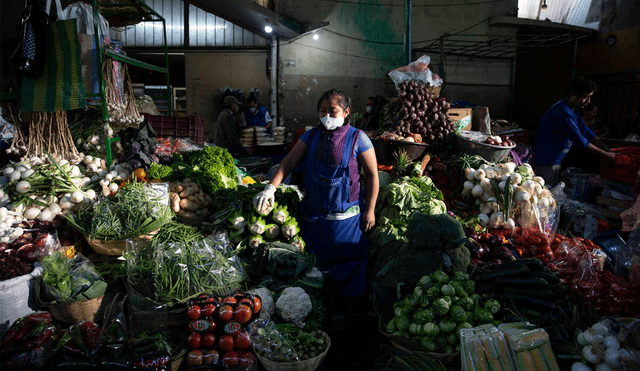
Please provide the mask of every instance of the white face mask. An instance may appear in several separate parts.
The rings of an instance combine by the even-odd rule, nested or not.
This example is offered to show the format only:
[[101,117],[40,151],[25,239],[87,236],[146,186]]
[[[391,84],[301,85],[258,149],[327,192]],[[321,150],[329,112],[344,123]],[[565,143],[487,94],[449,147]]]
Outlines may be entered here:
[[339,117],[335,118],[328,115],[320,118],[321,123],[322,123],[327,130],[334,130],[340,127],[344,124],[344,117]]
[[371,113],[372,107],[373,106],[366,106],[366,111],[367,113]]
[[249,107],[249,110],[251,113],[255,113],[256,112],[256,108],[255,107],[251,107],[250,109]]

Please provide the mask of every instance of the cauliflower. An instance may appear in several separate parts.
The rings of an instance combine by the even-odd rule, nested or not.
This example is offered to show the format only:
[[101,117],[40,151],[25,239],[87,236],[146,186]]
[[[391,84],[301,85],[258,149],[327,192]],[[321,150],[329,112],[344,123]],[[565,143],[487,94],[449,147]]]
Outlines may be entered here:
[[291,322],[301,328],[305,326],[304,320],[314,307],[309,296],[301,287],[288,287],[282,291],[282,292],[276,303],[276,307],[282,319],[286,321]]
[[272,296],[270,290],[264,287],[260,287],[255,289],[249,290],[248,293],[259,296],[261,300],[262,306],[261,312],[264,311],[271,317],[273,317],[275,313],[275,304]]

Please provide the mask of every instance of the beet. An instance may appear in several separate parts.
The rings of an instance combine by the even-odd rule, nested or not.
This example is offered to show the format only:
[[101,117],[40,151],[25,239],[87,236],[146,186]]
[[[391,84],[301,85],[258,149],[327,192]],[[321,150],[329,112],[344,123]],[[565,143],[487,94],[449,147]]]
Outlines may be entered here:
[[36,248],[35,244],[31,243],[29,243],[24,245],[17,250],[16,256],[21,259],[27,262],[36,262],[38,258],[37,248]]

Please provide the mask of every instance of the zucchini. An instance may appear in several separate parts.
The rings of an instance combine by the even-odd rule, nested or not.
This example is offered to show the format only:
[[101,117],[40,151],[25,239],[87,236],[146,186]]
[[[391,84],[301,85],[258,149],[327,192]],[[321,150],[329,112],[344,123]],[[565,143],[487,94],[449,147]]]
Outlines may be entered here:
[[[512,276],[518,276],[527,274],[529,272],[529,268],[525,265],[518,265],[507,268],[501,269],[496,269],[492,271],[483,274],[479,276],[480,281],[490,281],[495,279],[499,277]],[[503,263],[495,267],[499,267],[507,263]]]
[[506,287],[504,291],[506,293],[510,293],[526,295],[543,298],[550,299],[554,298],[554,294],[551,290],[545,289],[539,289],[535,290],[523,289],[515,287]]
[[527,275],[527,277],[538,278],[542,278],[546,280],[550,285],[553,284],[557,284],[561,281],[560,280],[556,275],[549,273],[541,271],[530,270],[530,271]]
[[501,297],[501,301],[508,303],[512,302],[529,306],[539,309],[544,312],[554,311],[556,307],[552,302],[545,300],[541,298],[536,298],[524,295],[518,294],[503,293]]
[[496,280],[496,284],[503,286],[507,286],[520,288],[527,289],[542,289],[547,288],[548,284],[547,281],[541,278],[530,278],[522,277],[524,278],[514,277],[498,277]]
[[501,270],[510,268],[514,266],[527,266],[531,270],[540,271],[544,271],[545,266],[540,259],[536,258],[526,258],[522,259],[505,262],[495,267],[496,270]]

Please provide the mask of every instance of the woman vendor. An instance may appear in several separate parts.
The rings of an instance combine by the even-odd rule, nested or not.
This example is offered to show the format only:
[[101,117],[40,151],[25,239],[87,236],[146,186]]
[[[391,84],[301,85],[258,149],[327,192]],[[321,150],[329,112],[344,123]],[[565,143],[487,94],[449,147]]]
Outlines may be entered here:
[[[364,297],[365,291],[365,276],[369,251],[368,241],[365,233],[375,225],[374,211],[379,187],[376,156],[371,141],[363,131],[356,129],[350,125],[351,99],[341,90],[333,89],[326,92],[320,97],[317,106],[320,123],[316,128],[306,131],[275,171],[269,185],[254,198],[254,206],[260,210],[268,203],[273,204],[276,187],[300,163],[304,161],[306,194],[302,203],[303,220],[302,235],[310,251],[314,253],[322,270],[328,273],[326,289],[332,293],[331,302],[340,300],[354,302],[354,298]],[[333,316],[328,328],[338,330],[344,327],[345,317],[333,311],[330,302],[327,306]],[[359,167],[363,170],[365,178],[364,195],[361,190]]]
[[247,127],[253,126],[262,127],[266,128],[268,133],[271,133],[272,119],[269,114],[266,108],[262,106],[258,105],[256,96],[252,93],[246,101],[245,106],[244,115]]

